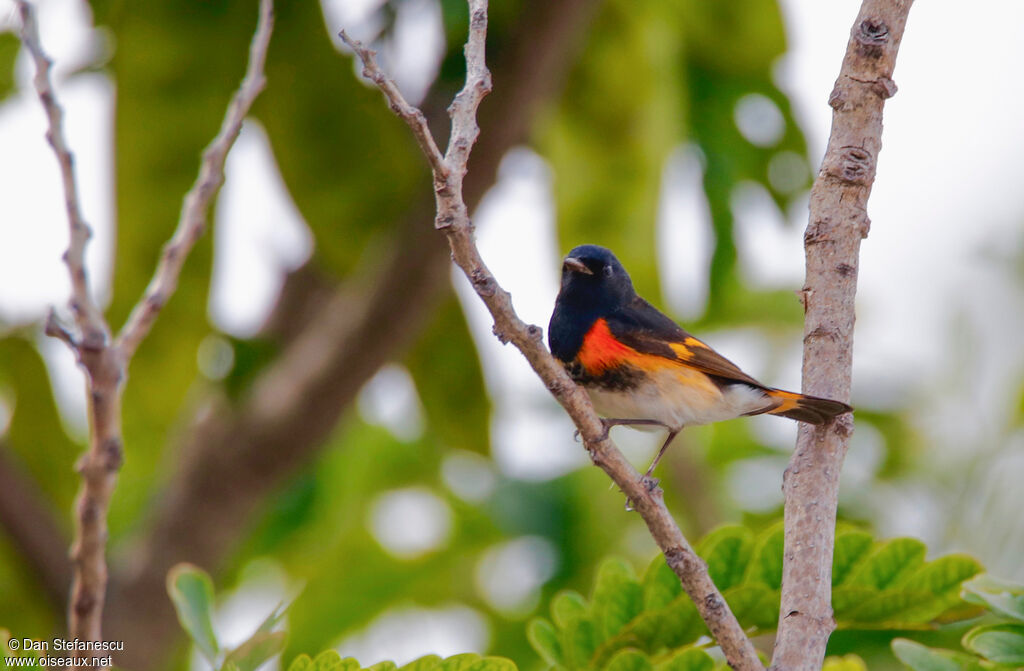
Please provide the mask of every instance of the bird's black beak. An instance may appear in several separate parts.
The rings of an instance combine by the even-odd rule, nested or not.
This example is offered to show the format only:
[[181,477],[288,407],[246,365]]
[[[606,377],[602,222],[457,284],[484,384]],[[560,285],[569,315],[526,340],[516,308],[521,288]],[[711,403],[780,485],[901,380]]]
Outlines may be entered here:
[[594,275],[593,271],[580,260],[573,257],[566,257],[563,264],[567,268],[574,272],[589,275]]

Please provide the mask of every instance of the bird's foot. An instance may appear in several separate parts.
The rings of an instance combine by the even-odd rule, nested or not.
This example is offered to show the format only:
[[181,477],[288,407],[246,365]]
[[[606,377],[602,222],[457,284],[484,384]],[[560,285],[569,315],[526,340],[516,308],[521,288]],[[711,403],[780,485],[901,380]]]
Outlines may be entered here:
[[658,488],[660,483],[660,479],[652,477],[650,474],[646,474],[641,477],[641,482],[645,487],[649,493],[654,493]]
[[[648,493],[655,496],[660,496],[662,492],[659,487],[660,480],[652,477],[648,474],[641,476],[640,481]],[[635,504],[633,499],[627,496],[625,504],[625,509],[627,512],[631,512],[635,510]]]

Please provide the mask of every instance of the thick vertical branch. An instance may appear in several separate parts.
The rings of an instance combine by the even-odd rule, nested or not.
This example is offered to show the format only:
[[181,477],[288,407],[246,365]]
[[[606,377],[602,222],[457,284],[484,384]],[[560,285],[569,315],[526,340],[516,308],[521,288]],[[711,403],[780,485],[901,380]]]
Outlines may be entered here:
[[[805,232],[806,282],[801,294],[805,310],[803,392],[846,401],[850,397],[855,296],[860,242],[870,229],[866,206],[876,172],[876,164],[881,145],[883,102],[897,92],[891,76],[912,0],[865,0],[854,24],[842,68],[828,103],[833,107],[833,122],[826,154],[811,193],[809,225]],[[853,425],[850,414],[822,427],[801,424],[795,452],[785,476],[785,549],[779,626],[772,669],[820,669],[829,636],[835,627],[831,606],[831,582],[839,476]]]
[[454,262],[460,267],[494,318],[494,334],[504,342],[513,342],[576,424],[594,463],[606,471],[633,503],[710,630],[733,668],[747,670],[763,669],[753,647],[707,572],[706,565],[693,551],[664,505],[660,490],[650,490],[608,437],[585,392],[575,384],[543,345],[541,328],[520,321],[512,305],[509,293],[503,290],[481,259],[473,237],[473,226],[461,191],[470,153],[480,131],[476,119],[478,105],[491,90],[491,76],[485,64],[485,42],[487,23],[487,0],[469,0],[470,31],[465,50],[467,69],[466,83],[449,108],[452,124],[448,148],[443,157],[417,109],[406,102],[399,91],[375,63],[374,53],[342,32],[341,36],[364,63],[363,75],[375,82],[385,95],[394,111],[409,125],[432,168],[437,209],[435,227],[446,234]]
[[42,50],[32,6],[24,0],[16,0],[21,19],[21,38],[36,64],[34,84],[48,119],[47,136],[60,165],[70,230],[70,245],[65,255],[72,286],[70,306],[75,318],[75,333],[61,325],[52,310],[46,322],[46,333],[64,341],[74,352],[86,375],[90,445],[76,465],[83,482],[75,504],[75,533],[71,553],[73,572],[68,618],[69,637],[85,640],[101,640],[101,624],[107,581],[106,547],[107,535],[107,513],[123,457],[121,426],[121,397],[127,363],[150,328],[158,312],[173,291],[186,256],[204,228],[206,213],[223,180],[223,168],[226,157],[238,134],[242,120],[264,84],[263,68],[272,28],[273,0],[261,0],[259,22],[253,40],[247,73],[232,100],[220,132],[204,153],[199,178],[187,197],[175,235],[166,246],[152,284],[133,311],[118,340],[111,341],[109,327],[89,293],[87,273],[84,264],[84,247],[91,233],[82,216],[73,159],[62,128],[63,111],[58,105],[50,79],[50,60]]

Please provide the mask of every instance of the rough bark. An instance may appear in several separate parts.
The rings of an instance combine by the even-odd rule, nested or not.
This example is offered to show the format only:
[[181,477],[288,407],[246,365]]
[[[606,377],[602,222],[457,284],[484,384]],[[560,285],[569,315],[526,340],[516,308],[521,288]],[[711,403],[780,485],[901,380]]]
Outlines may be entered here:
[[[869,222],[866,209],[881,145],[883,104],[897,91],[891,76],[912,0],[865,0],[854,24],[842,68],[828,103],[833,107],[833,123],[825,157],[811,193],[809,224],[805,232],[806,280],[801,296],[805,311],[803,392],[848,401],[851,387],[854,310],[860,241],[868,234]],[[852,416],[843,415],[834,422],[818,427],[801,424],[795,452],[784,477],[785,507],[785,546],[780,617],[772,668],[787,671],[821,669],[828,639],[835,626],[831,605],[831,582],[839,476],[853,426]]]

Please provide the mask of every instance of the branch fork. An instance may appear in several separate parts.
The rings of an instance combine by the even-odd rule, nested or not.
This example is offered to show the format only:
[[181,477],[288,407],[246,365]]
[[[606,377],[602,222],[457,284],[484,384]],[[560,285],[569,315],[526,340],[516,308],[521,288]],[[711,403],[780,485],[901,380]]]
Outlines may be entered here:
[[265,83],[263,71],[273,23],[273,0],[261,0],[258,25],[252,41],[247,71],[230,104],[218,135],[203,153],[199,176],[186,196],[177,229],[165,248],[151,283],[116,338],[91,294],[84,259],[85,247],[92,234],[82,214],[73,157],[64,134],[63,111],[57,100],[51,80],[52,60],[43,52],[33,6],[26,0],[15,0],[21,21],[20,37],[36,64],[33,84],[49,122],[45,135],[60,165],[70,236],[69,246],[63,257],[72,283],[69,307],[75,322],[73,329],[62,324],[53,309],[48,312],[43,332],[62,341],[73,351],[86,377],[89,425],[89,448],[75,465],[83,480],[75,505],[75,539],[71,550],[73,582],[68,614],[69,637],[90,641],[101,641],[101,622],[107,583],[105,549],[107,538],[106,516],[124,455],[121,433],[121,395],[130,359],[150,330],[162,306],[173,293],[185,258],[206,227],[206,212],[224,180],[224,162],[240,131],[243,119]]

